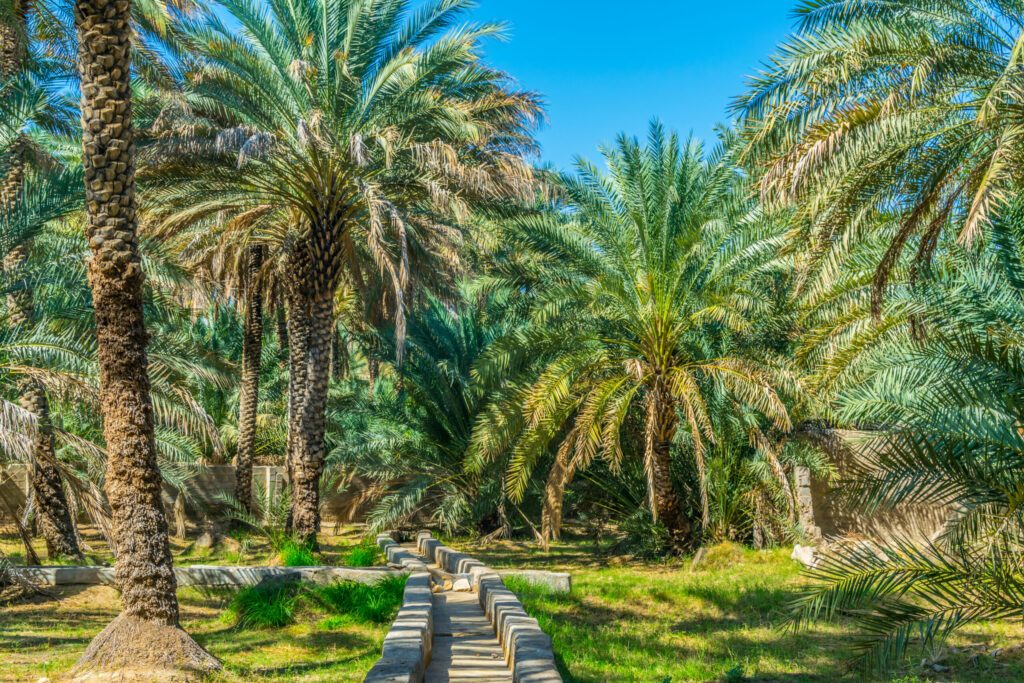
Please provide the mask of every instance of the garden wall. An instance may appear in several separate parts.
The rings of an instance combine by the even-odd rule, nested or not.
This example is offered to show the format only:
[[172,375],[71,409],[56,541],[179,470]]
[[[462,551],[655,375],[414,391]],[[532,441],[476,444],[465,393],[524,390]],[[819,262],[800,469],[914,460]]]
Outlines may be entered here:
[[[185,499],[185,510],[188,521],[195,525],[201,524],[204,519],[217,519],[223,512],[223,497],[233,495],[235,486],[235,466],[209,466],[195,472],[186,484]],[[369,484],[361,480],[353,479],[325,497],[322,503],[323,520],[328,524],[339,524],[362,521],[368,509]],[[13,465],[6,468],[6,473],[0,481],[0,523],[8,524],[12,522],[7,518],[7,510],[19,510],[23,508],[28,490],[27,468],[22,465]],[[274,496],[279,494],[285,482],[285,469],[281,467],[256,466],[253,473],[253,496]],[[168,519],[174,521],[173,511],[177,490],[165,485],[163,493],[163,499]]]
[[[823,538],[827,540],[849,536],[859,536],[883,542],[899,538],[915,540],[932,539],[941,531],[953,514],[951,506],[925,505],[902,506],[898,511],[865,513],[845,499],[842,489],[823,480],[812,477],[807,469],[798,467],[796,473],[797,494],[803,528],[816,540]],[[829,456],[840,474],[858,458],[865,441],[865,434],[851,431],[836,431],[834,446],[829,448]]]

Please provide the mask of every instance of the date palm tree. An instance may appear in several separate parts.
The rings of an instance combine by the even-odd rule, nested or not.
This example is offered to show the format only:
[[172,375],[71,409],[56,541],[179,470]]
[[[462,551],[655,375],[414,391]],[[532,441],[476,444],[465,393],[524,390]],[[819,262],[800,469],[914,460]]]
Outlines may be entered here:
[[485,355],[481,375],[505,371],[511,357],[525,353],[546,359],[539,373],[510,401],[495,403],[478,424],[472,444],[477,461],[490,461],[513,447],[508,484],[512,496],[522,496],[534,465],[553,442],[560,441],[547,497],[558,499],[550,507],[556,517],[562,490],[573,473],[600,455],[617,464],[622,458],[621,432],[629,414],[638,407],[644,415],[643,455],[651,513],[666,527],[677,551],[692,545],[696,534],[672,481],[672,448],[682,424],[700,474],[699,515],[706,523],[709,513],[703,482],[703,459],[707,444],[715,439],[708,411],[709,394],[720,389],[738,403],[749,405],[780,429],[789,429],[789,418],[772,367],[754,358],[728,355],[727,337],[744,334],[763,302],[756,275],[767,271],[781,238],[775,225],[746,200],[742,179],[721,149],[705,159],[698,143],[683,144],[655,122],[646,146],[624,135],[604,156],[609,172],[579,161],[576,174],[561,178],[566,206],[512,222],[509,238],[518,249],[540,255],[547,281],[537,284],[535,311],[530,321]]
[[792,204],[802,216],[810,248],[802,259],[808,263],[825,257],[831,244],[861,237],[872,229],[876,211],[896,212],[898,223],[876,267],[873,307],[879,313],[886,283],[905,250],[915,248],[919,268],[931,259],[943,230],[951,229],[961,244],[973,244],[1010,197],[1021,190],[1024,175],[1021,171],[1024,83],[1021,19],[1024,7],[1019,1],[985,0],[804,0],[797,9],[798,31],[736,103],[749,139],[749,159],[760,166],[762,195],[769,201]]
[[324,432],[335,291],[343,280],[368,300],[380,279],[388,285],[380,298],[402,339],[408,295],[415,275],[447,273],[459,268],[460,223],[475,206],[531,192],[531,171],[522,154],[532,148],[531,129],[540,110],[534,96],[511,89],[504,75],[485,66],[477,56],[481,39],[500,33],[495,25],[452,28],[471,4],[466,0],[431,1],[415,9],[409,0],[310,0],[262,5],[231,0],[221,3],[234,20],[230,26],[215,12],[185,25],[186,44],[197,63],[183,105],[189,122],[187,137],[169,135],[169,143],[194,152],[155,171],[150,181],[160,187],[160,203],[180,210],[168,219],[185,223],[216,214],[249,230],[257,224],[280,243],[287,301],[290,381],[288,467],[291,475],[294,532],[312,542],[319,527],[319,482],[325,455]]
[[143,314],[143,273],[137,233],[137,202],[135,194],[135,157],[131,78],[132,51],[131,0],[75,0],[74,11],[78,43],[86,207],[86,232],[91,252],[89,277],[95,311],[100,379],[100,399],[107,456],[106,485],[118,555],[115,570],[124,606],[122,614],[94,639],[76,666],[76,673],[187,670],[206,672],[219,668],[219,663],[180,628],[176,586],[168,539],[167,522],[162,509],[147,354],[147,335]]

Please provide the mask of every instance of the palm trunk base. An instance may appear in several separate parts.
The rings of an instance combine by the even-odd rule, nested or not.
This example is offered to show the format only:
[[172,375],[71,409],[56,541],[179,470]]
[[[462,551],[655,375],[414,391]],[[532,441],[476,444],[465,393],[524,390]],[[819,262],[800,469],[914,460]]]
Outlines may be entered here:
[[312,549],[318,549],[317,535],[320,530],[320,513],[319,486],[322,467],[318,468],[297,466],[293,470],[292,493],[292,532],[298,540]]
[[100,681],[137,682],[148,681],[187,681],[200,680],[221,669],[221,663],[180,628],[144,620],[122,614],[111,622],[101,633],[96,636],[70,673],[68,678],[77,683]]

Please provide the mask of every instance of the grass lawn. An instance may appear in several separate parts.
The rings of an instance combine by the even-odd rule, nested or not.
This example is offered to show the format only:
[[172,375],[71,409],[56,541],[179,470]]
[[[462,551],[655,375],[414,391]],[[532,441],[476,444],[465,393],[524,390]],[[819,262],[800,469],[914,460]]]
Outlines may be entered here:
[[[631,681],[681,683],[685,681],[873,681],[848,665],[854,632],[842,624],[823,625],[811,631],[794,633],[780,629],[787,604],[807,581],[787,550],[755,551],[728,545],[715,547],[695,570],[687,560],[668,563],[615,562],[595,551],[591,542],[567,542],[545,554],[531,546],[508,543],[479,547],[456,541],[452,543],[496,567],[523,567],[570,571],[573,575],[573,594],[561,597],[511,580],[509,586],[519,593],[527,610],[550,636],[566,682]],[[951,643],[961,652],[949,652],[939,661],[951,670],[939,673],[908,665],[894,675],[879,679],[910,683],[924,680],[973,682],[1024,681],[1024,653],[1010,654],[994,659],[986,654],[995,648],[1015,645],[1023,640],[1019,623],[996,623],[970,627]],[[985,653],[972,663],[971,656],[980,650]]]
[[[361,681],[377,660],[388,625],[366,624],[344,619],[325,619],[318,614],[299,615],[296,623],[279,629],[243,630],[235,628],[222,618],[228,596],[183,589],[179,593],[183,627],[225,664],[225,672],[212,680],[216,683],[250,681],[323,683],[341,681]],[[42,598],[0,606],[0,681],[34,682],[43,677],[57,678],[71,667],[93,637],[118,614],[120,607],[118,593],[108,586],[70,587],[59,592],[56,599]]]

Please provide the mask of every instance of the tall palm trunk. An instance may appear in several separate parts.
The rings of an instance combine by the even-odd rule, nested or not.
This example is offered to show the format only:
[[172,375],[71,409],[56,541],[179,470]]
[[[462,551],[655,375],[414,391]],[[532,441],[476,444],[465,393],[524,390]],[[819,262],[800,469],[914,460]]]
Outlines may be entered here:
[[243,335],[242,356],[241,390],[239,414],[239,435],[236,465],[236,484],[235,497],[246,511],[253,512],[252,501],[252,471],[255,454],[255,441],[262,352],[263,322],[263,301],[259,278],[265,255],[265,247],[261,245],[249,246],[247,257],[247,292],[245,300],[245,319]]
[[132,124],[130,0],[75,0],[75,21],[78,38],[88,239],[91,251],[89,276],[96,318],[101,401],[107,457],[106,490],[112,512],[113,532],[118,550],[115,572],[123,603],[123,613],[96,637],[76,665],[76,672],[84,677],[100,671],[115,671],[130,677],[134,672],[160,670],[212,671],[220,664],[178,627],[179,613],[166,520],[161,501],[161,477],[157,463],[143,315],[143,274],[137,238],[133,128]]
[[306,542],[315,545],[316,535],[320,531],[319,490],[320,478],[324,467],[327,394],[330,370],[331,331],[333,319],[333,296],[326,293],[295,297],[289,305],[289,318],[291,393],[289,412],[289,466],[292,490],[291,520],[293,532]]
[[655,387],[648,393],[645,456],[645,467],[651,511],[656,521],[660,521],[667,529],[673,549],[680,551],[687,549],[692,543],[692,526],[683,513],[671,476],[671,443],[678,427],[678,416],[666,388]]

